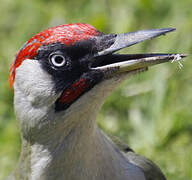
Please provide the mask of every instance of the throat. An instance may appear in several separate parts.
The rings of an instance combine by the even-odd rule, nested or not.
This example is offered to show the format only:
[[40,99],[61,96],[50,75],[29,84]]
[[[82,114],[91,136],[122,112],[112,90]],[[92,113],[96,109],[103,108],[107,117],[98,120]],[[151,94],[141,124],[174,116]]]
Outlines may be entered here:
[[[21,101],[21,96],[18,96],[18,92],[15,93],[15,106],[17,118],[20,120],[20,124],[23,139],[22,150],[18,166],[14,174],[15,179],[46,180],[58,179],[75,180],[103,180],[107,179],[114,180],[126,180],[128,175],[132,179],[137,172],[139,172],[138,168],[128,162],[128,161],[117,148],[100,130],[97,126],[96,118],[104,99],[114,87],[108,86],[107,90],[104,83],[99,86],[95,86],[92,90],[87,92],[86,96],[82,96],[64,111],[55,112],[54,105],[50,104],[48,107],[46,103],[42,103],[42,107],[40,108],[32,106],[28,99],[23,97]],[[21,102],[26,102],[25,103],[25,110],[23,107]],[[118,84],[118,79],[114,82]],[[105,91],[101,90],[105,87]],[[111,84],[111,81],[107,82]]]

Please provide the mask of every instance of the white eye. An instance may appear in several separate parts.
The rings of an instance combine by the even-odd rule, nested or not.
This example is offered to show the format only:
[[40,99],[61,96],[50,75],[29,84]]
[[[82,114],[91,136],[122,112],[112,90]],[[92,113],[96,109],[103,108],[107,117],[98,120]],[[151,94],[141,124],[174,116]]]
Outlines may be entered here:
[[53,54],[52,56],[51,54],[50,60],[51,62],[54,66],[59,67],[64,66],[66,63],[65,57],[63,55],[57,54]]

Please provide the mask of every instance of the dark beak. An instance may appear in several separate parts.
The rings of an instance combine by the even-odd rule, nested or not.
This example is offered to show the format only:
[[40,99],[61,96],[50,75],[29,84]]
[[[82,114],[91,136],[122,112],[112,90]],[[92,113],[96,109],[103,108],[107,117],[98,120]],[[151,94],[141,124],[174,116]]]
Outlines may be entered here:
[[188,55],[182,54],[115,54],[115,52],[126,47],[128,47],[143,41],[157,37],[161,35],[164,35],[175,30],[174,28],[165,28],[161,29],[145,30],[116,35],[112,34],[113,35],[104,35],[98,42],[99,51],[98,52],[95,56],[94,61],[92,64],[91,68],[94,69],[99,69],[105,72],[106,71],[110,70],[111,71],[111,75],[123,72],[127,72],[140,69],[145,69],[149,66],[170,61],[179,61],[183,58],[187,56]]

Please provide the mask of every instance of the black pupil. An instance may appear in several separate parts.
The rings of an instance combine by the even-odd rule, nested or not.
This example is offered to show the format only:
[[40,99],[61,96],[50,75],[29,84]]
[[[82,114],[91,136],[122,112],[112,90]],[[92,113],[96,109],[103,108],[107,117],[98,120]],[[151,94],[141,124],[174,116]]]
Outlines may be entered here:
[[55,61],[58,65],[59,64],[63,63],[63,57],[61,56],[57,56],[55,57]]

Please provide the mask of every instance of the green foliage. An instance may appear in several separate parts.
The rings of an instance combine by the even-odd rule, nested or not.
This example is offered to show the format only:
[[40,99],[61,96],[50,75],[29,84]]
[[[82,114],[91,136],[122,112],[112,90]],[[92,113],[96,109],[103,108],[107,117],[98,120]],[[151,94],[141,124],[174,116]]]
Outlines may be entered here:
[[[105,33],[114,32],[118,33],[144,29],[164,27],[176,27],[177,31],[169,35],[128,48],[122,51],[129,53],[164,52],[174,52],[191,53],[192,47],[192,21],[191,0],[185,0],[181,1],[177,0],[132,0],[128,1],[122,0],[114,1],[116,0],[59,0],[55,1],[51,0],[36,0],[32,1],[20,0],[1,0],[0,10],[1,14],[0,19],[0,80],[1,84],[0,93],[0,179],[5,178],[15,166],[19,155],[20,147],[20,141],[19,126],[15,119],[13,108],[13,94],[7,82],[8,70],[15,53],[23,43],[36,33],[48,27],[65,23],[80,22],[85,22],[91,24]],[[160,65],[152,68],[147,72],[132,77],[122,84],[107,100],[98,118],[99,124],[104,130],[112,134],[117,135],[123,139],[137,152],[155,161],[160,166],[167,176],[168,179],[181,180],[187,180],[192,179],[192,145],[191,141],[192,137],[192,82],[191,73],[192,63],[190,56],[184,63],[184,68],[180,70],[177,63]]]

